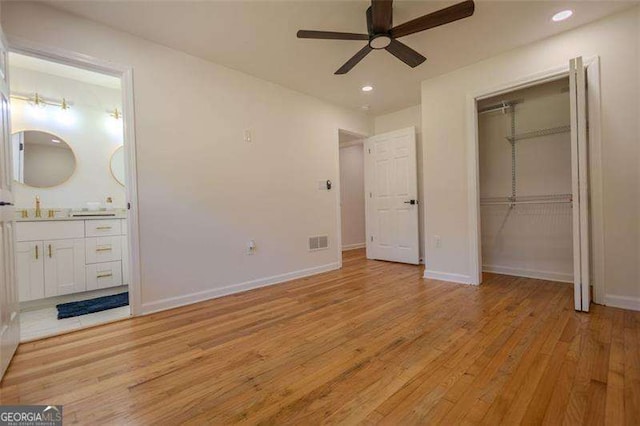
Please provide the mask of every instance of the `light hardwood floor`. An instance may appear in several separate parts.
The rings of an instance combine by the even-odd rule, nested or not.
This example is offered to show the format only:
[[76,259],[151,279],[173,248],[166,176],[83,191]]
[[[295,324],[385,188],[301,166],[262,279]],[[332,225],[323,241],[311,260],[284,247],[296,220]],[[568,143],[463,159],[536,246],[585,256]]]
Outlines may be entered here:
[[347,252],[342,270],[44,340],[21,345],[0,388],[1,403],[64,404],[65,423],[102,424],[214,424],[245,423],[309,425],[319,423],[452,424],[638,424],[640,420],[640,313],[596,306],[589,315],[574,312],[570,285],[490,274],[482,286],[474,287],[421,279],[421,267],[365,260],[362,250]]

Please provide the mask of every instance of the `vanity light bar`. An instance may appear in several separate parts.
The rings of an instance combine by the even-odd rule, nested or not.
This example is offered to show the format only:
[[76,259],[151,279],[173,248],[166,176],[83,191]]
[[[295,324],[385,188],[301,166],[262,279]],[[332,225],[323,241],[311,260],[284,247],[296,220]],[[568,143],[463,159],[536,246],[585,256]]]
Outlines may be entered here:
[[25,101],[37,106],[46,106],[46,105],[59,107],[64,110],[68,109],[74,104],[65,98],[59,100],[52,98],[45,98],[37,92],[33,94],[15,93],[11,93],[10,97],[14,99]]

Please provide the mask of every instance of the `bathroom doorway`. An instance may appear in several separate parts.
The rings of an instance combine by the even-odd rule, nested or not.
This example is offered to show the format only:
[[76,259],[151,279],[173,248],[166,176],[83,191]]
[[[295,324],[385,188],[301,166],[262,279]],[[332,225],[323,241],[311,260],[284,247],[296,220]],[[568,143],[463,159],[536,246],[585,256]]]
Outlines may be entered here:
[[133,140],[131,109],[127,104],[130,98],[130,82],[125,81],[124,71],[113,70],[105,72],[94,61],[63,54],[54,57],[49,50],[12,46],[8,58],[9,68],[11,115],[11,156],[15,213],[15,250],[16,276],[20,306],[20,341],[25,342],[131,317],[137,271],[137,233],[134,173]]
[[365,223],[364,163],[364,141],[367,137],[340,129],[339,134],[339,192],[340,220],[341,248],[342,252],[354,250],[366,248]]

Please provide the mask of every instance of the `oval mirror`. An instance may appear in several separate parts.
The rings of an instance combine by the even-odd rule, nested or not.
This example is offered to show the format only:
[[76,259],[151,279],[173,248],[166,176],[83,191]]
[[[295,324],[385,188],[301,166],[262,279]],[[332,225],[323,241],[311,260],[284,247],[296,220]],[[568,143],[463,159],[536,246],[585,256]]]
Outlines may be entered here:
[[48,132],[32,130],[27,130],[12,134],[14,181],[33,187],[46,188],[57,186],[67,181],[74,173],[76,166],[76,158],[70,146],[61,138]]
[[110,164],[111,173],[116,181],[120,184],[124,186],[125,185],[124,180],[124,153],[123,146],[119,146],[114,152],[111,157]]

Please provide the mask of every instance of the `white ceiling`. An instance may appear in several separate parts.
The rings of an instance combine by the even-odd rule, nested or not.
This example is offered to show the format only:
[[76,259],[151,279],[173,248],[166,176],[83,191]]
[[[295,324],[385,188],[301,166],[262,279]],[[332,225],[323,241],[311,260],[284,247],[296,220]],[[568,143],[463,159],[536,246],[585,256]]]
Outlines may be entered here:
[[[297,29],[329,30],[366,33],[365,11],[370,2],[359,0],[348,1],[302,0],[293,2],[275,1],[217,1],[213,2],[167,1],[160,2],[144,1],[115,2],[111,1],[50,1],[52,6],[96,21],[141,37],[250,74],[340,105],[358,109],[369,104],[368,113],[379,114],[418,104],[421,81],[514,48],[578,26],[632,6],[638,3],[603,1],[477,1],[474,16],[454,23],[400,39],[427,57],[427,61],[413,70],[385,51],[373,51],[347,75],[337,76],[333,73],[366,43],[362,41],[303,40],[295,38]],[[394,5],[394,23],[398,24],[455,3],[445,2],[395,0]],[[554,23],[549,20],[554,12],[570,7],[575,12],[573,17],[561,23]],[[374,85],[374,91],[364,94],[360,89],[365,84]]]
[[116,77],[90,71],[29,56],[14,53],[10,53],[9,59],[10,68],[17,68],[26,69],[60,77],[62,77],[103,87],[115,89],[120,89],[120,79]]

